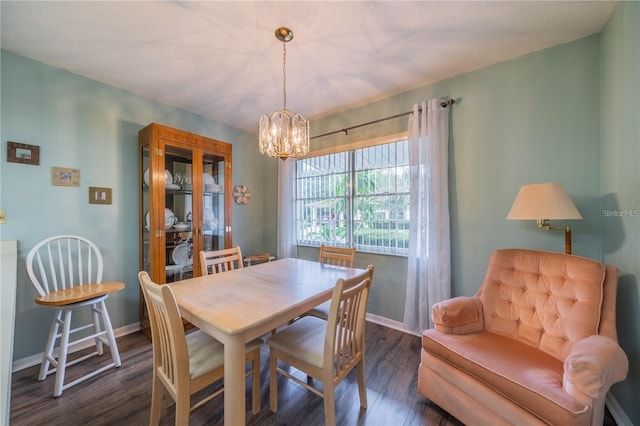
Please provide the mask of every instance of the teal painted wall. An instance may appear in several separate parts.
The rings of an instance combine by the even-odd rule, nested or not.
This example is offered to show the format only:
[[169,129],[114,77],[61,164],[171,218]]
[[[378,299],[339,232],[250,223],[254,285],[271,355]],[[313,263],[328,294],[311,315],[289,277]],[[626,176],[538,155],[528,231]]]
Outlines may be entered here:
[[[451,112],[450,171],[450,196],[453,295],[473,295],[483,279],[489,255],[495,248],[520,247],[564,252],[564,233],[538,230],[534,222],[507,221],[506,216],[521,185],[540,182],[561,182],[572,197],[585,220],[571,222],[574,254],[600,259],[599,124],[599,105],[600,63],[599,36],[595,35],[413,90],[360,108],[312,122],[312,134],[320,134],[408,111],[414,104],[433,97],[458,99]],[[370,262],[376,265],[376,275],[370,298],[370,312],[396,321],[403,320],[407,258],[359,254],[356,262],[362,266]],[[356,129],[312,141],[312,149],[324,148],[406,130],[407,121],[406,117]],[[299,257],[315,259],[317,250],[298,248]]]
[[[33,301],[35,294],[26,277],[24,259],[30,248],[45,237],[63,233],[74,233],[90,238],[98,244],[103,252],[105,265],[104,281],[125,281],[126,289],[107,299],[114,328],[138,322],[138,238],[137,143],[138,131],[152,121],[233,143],[233,182],[245,184],[253,190],[251,202],[244,206],[233,205],[234,244],[241,245],[245,253],[264,251],[261,221],[264,201],[262,182],[264,159],[256,150],[256,136],[79,76],[2,50],[1,63],[1,118],[0,207],[6,209],[7,223],[0,226],[0,238],[4,240],[18,239],[19,255],[14,359],[21,359],[43,351],[52,311],[39,307]],[[12,141],[40,146],[40,166],[6,163],[6,141]],[[80,187],[57,187],[51,185],[50,170],[52,166],[80,168]],[[108,206],[88,204],[88,186],[112,187],[114,204]]]
[[[640,271],[640,218],[637,213],[640,208],[640,26],[640,2],[622,2],[617,7],[601,35],[602,92],[601,113],[601,170],[600,185],[603,213],[601,217],[604,261],[618,267],[620,271],[617,311],[619,341],[631,362],[628,379],[612,388],[612,392],[633,424],[640,425],[640,407],[637,402],[640,391],[640,292],[638,286]],[[608,212],[620,212],[621,216]]]
[[[484,276],[488,255],[497,248],[516,247],[563,251],[563,234],[539,231],[534,223],[506,221],[506,216],[520,185],[546,181],[562,182],[585,219],[572,222],[574,253],[615,264],[622,270],[618,300],[620,341],[631,361],[630,379],[613,387],[614,395],[634,424],[640,424],[640,415],[634,399],[640,390],[640,299],[637,280],[640,257],[640,225],[637,217],[604,218],[602,209],[639,209],[640,201],[639,57],[640,4],[622,1],[602,33],[511,60],[312,122],[312,134],[319,134],[408,111],[413,104],[432,97],[456,98],[451,115],[450,169],[453,295],[472,295]],[[39,240],[54,233],[77,232],[102,242],[109,269],[105,278],[126,281],[128,290],[111,297],[109,305],[116,328],[137,321],[137,193],[136,146],[138,130],[153,121],[234,143],[234,183],[248,184],[254,194],[249,206],[234,206],[234,240],[245,252],[276,251],[276,216],[277,160],[263,158],[257,153],[255,136],[4,51],[1,58],[1,121],[2,153],[6,152],[6,140],[41,145],[41,165],[37,167],[0,162],[0,206],[7,209],[8,224],[0,226],[0,239],[18,239],[22,263],[29,248]],[[375,263],[377,270],[370,301],[370,313],[401,322],[405,296],[406,260],[400,257],[357,254],[357,266]],[[32,291],[22,271],[18,291],[15,360],[41,352],[47,332],[42,323],[50,317],[47,311],[34,307]],[[406,117],[312,141],[313,149],[322,148],[406,130]],[[81,168],[81,188],[51,187],[49,169],[52,165]],[[89,206],[86,200],[88,185],[113,187],[113,206]],[[298,257],[317,259],[317,249],[300,247]]]

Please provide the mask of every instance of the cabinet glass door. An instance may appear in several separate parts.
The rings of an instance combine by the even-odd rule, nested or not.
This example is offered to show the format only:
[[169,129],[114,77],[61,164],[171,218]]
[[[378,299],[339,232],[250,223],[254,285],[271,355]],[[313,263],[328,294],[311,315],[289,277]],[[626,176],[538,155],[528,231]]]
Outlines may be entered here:
[[194,246],[192,225],[194,208],[193,201],[193,150],[165,145],[165,253],[166,283],[193,277],[194,257]]
[[223,157],[205,153],[202,158],[203,163],[203,246],[205,251],[217,250],[225,248],[225,196],[224,192],[225,186],[225,180],[224,173],[225,162]]
[[140,226],[140,240],[142,255],[142,269],[147,272],[151,273],[151,259],[152,259],[150,235],[150,215],[151,205],[150,196],[151,178],[150,169],[151,165],[150,152],[150,146],[146,143],[141,149],[141,155],[140,159],[141,169],[140,181],[141,186],[140,195],[141,195],[140,214],[141,225]]

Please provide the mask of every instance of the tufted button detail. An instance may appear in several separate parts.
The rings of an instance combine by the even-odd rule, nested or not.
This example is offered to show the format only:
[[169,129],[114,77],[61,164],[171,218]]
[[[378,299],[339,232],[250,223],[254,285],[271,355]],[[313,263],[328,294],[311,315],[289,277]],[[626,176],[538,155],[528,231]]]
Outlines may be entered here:
[[549,297],[552,296],[552,292],[550,291],[548,291],[547,294]]
[[494,312],[492,315],[493,317],[497,317],[497,313]]
[[536,312],[536,307],[534,307],[536,306],[532,307],[532,312]]
[[566,336],[564,336],[564,341],[568,341],[570,339]]
[[545,329],[543,328],[541,328],[540,331],[541,334],[545,333]]
[[562,317],[561,316],[560,313],[557,313],[556,316],[558,318]]
[[512,301],[513,300],[509,299],[506,301],[510,304],[512,304]]

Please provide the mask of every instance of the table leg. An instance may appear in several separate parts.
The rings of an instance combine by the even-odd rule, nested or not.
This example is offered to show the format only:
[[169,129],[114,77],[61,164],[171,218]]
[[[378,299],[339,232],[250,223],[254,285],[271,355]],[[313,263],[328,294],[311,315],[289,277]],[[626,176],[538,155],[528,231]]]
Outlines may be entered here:
[[230,335],[224,345],[224,384],[225,388],[224,393],[224,425],[240,426],[245,425],[245,343],[242,335]]

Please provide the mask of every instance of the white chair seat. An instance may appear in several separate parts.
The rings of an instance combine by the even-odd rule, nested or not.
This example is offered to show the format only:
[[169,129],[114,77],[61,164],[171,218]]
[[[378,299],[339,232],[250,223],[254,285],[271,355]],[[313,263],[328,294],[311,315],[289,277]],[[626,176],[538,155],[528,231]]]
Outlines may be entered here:
[[[186,340],[189,357],[189,368],[190,376],[192,380],[205,375],[210,372],[216,369],[224,366],[224,345],[220,342],[201,330],[198,330],[186,335]],[[246,352],[249,353],[261,347],[263,343],[263,339],[255,339],[246,344]]]
[[288,355],[294,355],[298,360],[320,368],[323,366],[323,361],[325,338],[327,324],[326,321],[314,316],[305,316],[289,326],[270,337],[267,341],[268,345]]

